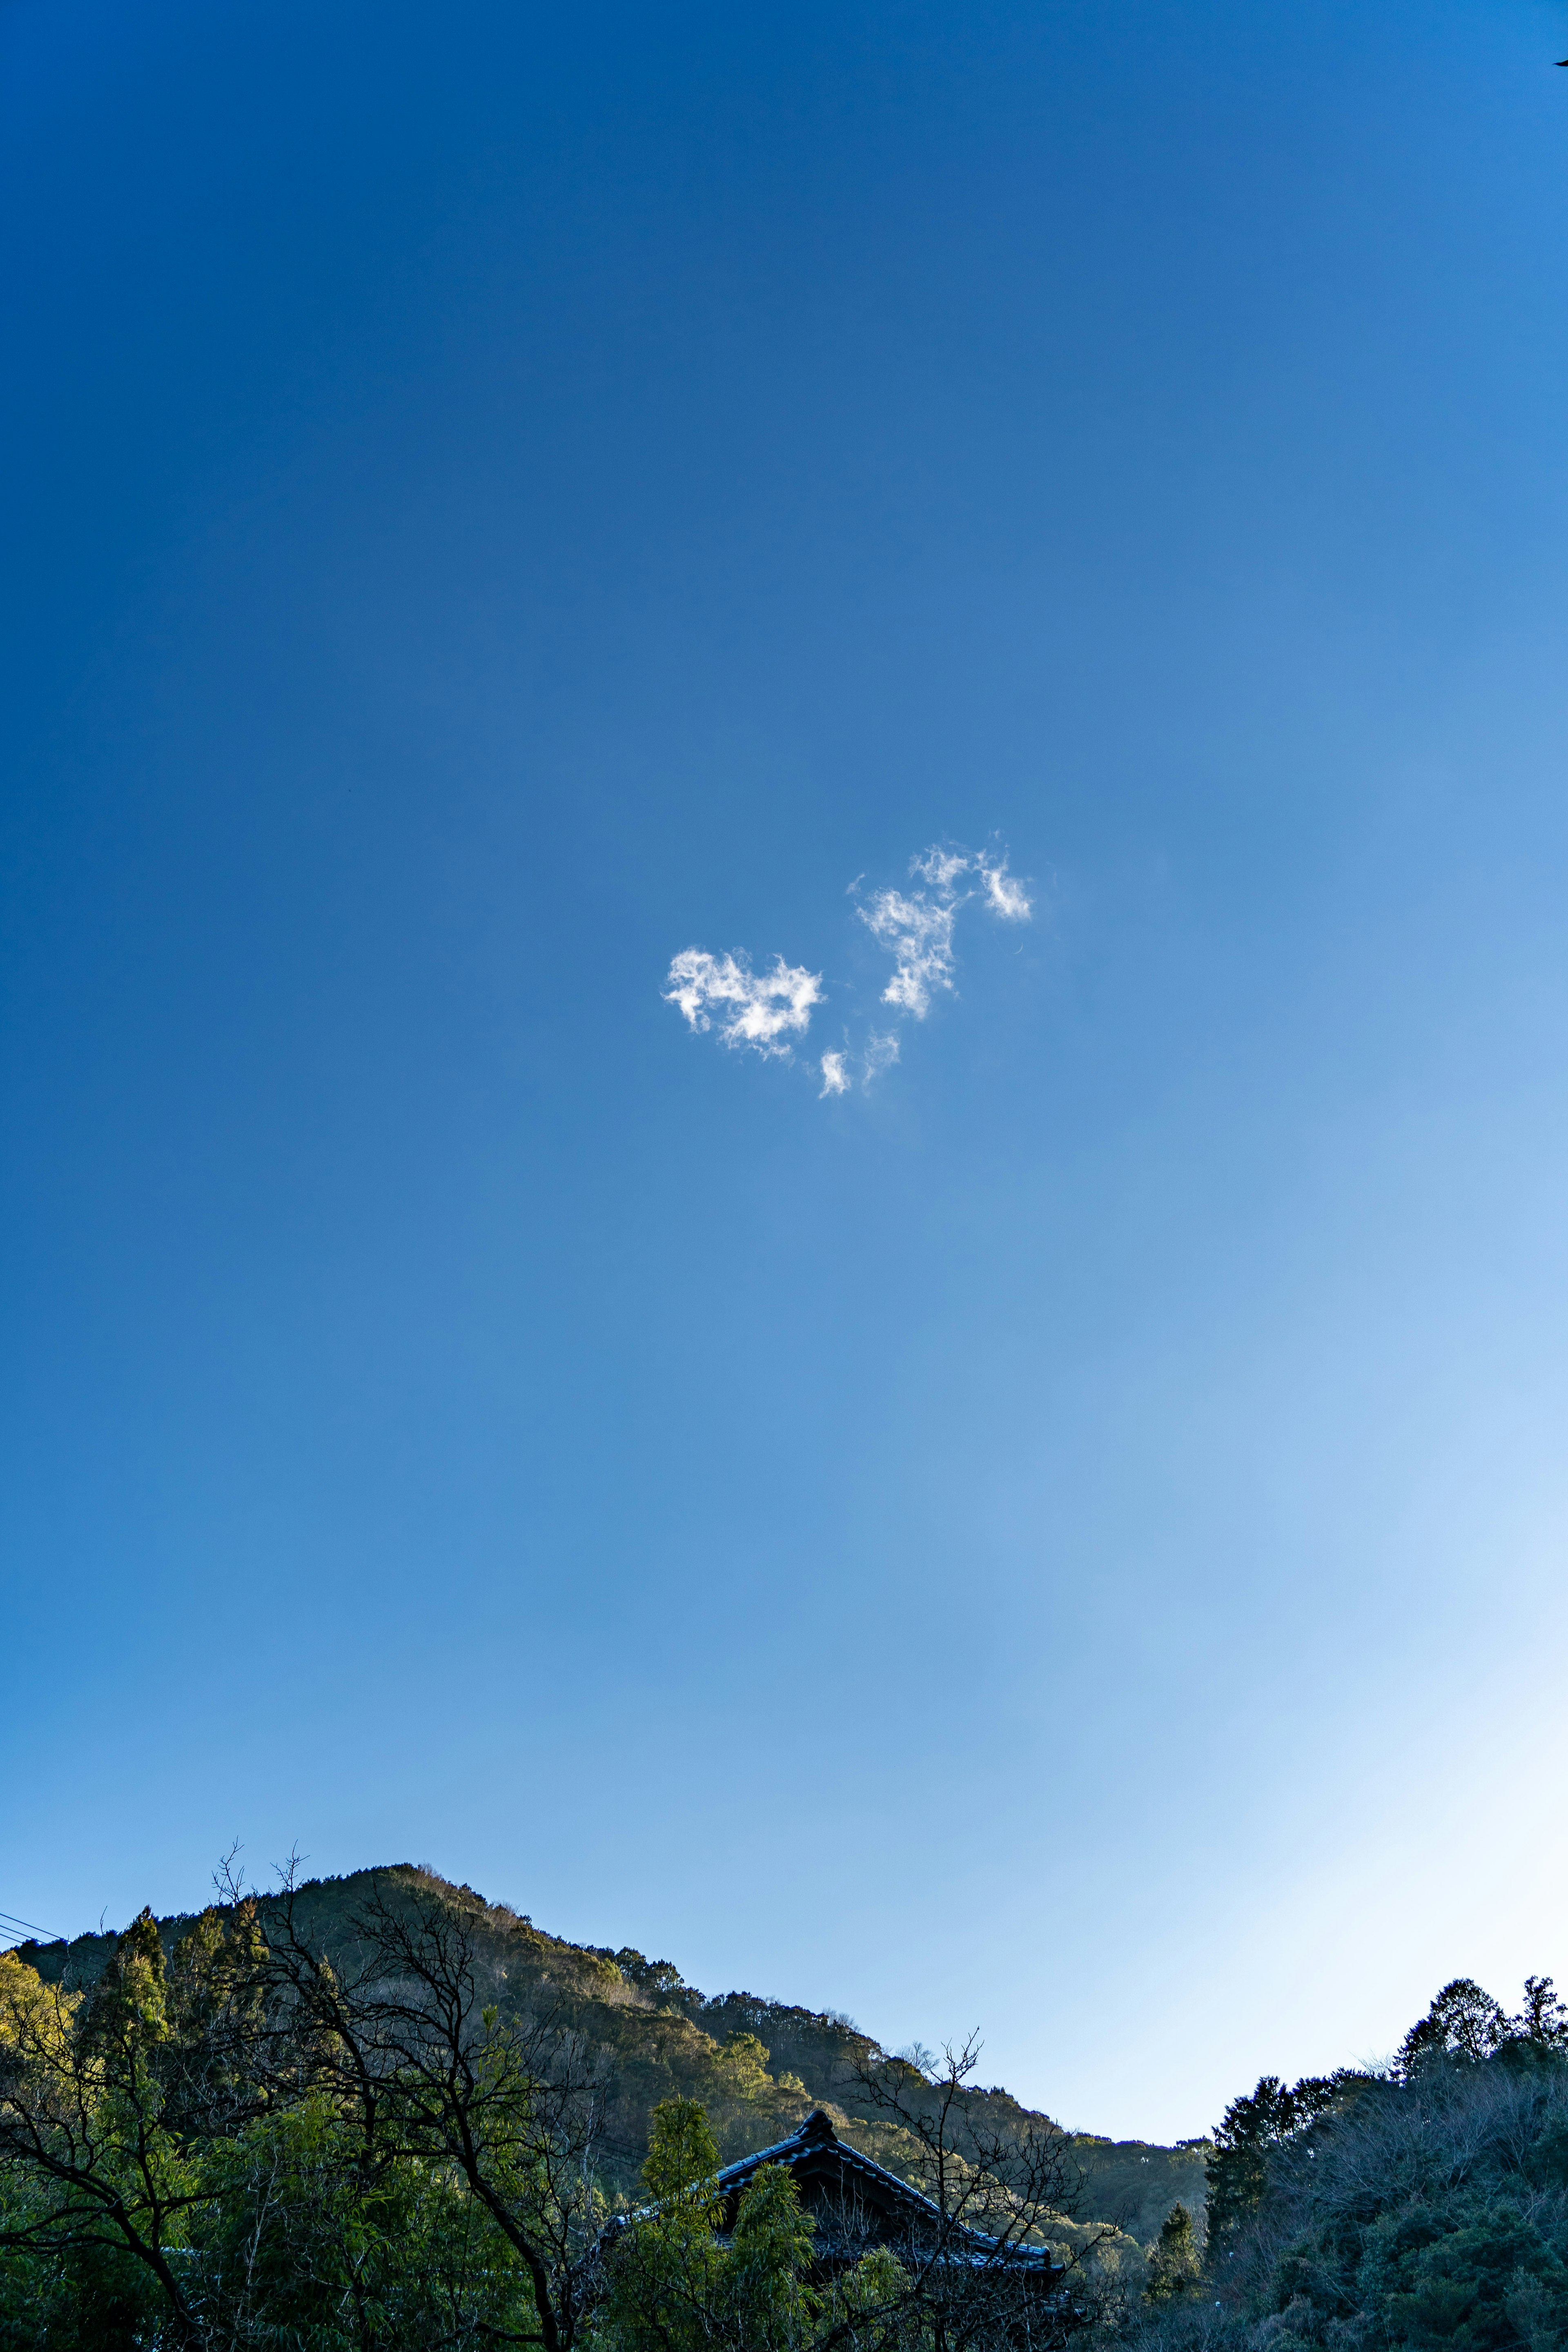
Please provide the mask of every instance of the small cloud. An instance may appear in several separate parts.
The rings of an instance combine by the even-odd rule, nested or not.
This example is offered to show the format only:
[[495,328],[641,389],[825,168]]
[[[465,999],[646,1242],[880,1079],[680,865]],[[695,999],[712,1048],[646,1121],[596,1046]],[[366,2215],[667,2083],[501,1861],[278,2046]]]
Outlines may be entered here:
[[895,1032],[868,1034],[864,1058],[867,1083],[900,1059],[900,1039]]
[[[893,959],[893,971],[879,999],[894,1015],[885,1031],[869,1031],[858,1053],[851,1045],[819,1055],[820,1097],[838,1097],[852,1091],[856,1065],[866,1087],[900,1057],[900,1024],[906,1019],[926,1020],[936,994],[955,990],[954,926],[960,910],[974,902],[1007,922],[1028,922],[1035,909],[1027,888],[1009,873],[1007,853],[995,844],[976,854],[939,843],[910,859],[909,872],[920,887],[878,889],[856,909],[859,919]],[[718,957],[692,947],[674,957],[667,977],[664,1000],[678,1006],[694,1033],[717,1027],[723,1045],[793,1062],[792,1038],[806,1034],[813,1008],[826,1000],[821,975],[775,958],[771,969],[754,973],[743,950]]]
[[1005,855],[997,864],[990,865],[982,857],[975,862],[983,877],[990,910],[1005,919],[1019,921],[1031,920],[1033,910],[1032,901],[1022,885],[1007,872],[1007,860]]
[[[924,1020],[935,992],[954,988],[953,929],[959,910],[980,895],[994,914],[1013,922],[1031,919],[1032,905],[1026,888],[1009,874],[1005,852],[994,858],[936,844],[910,860],[910,872],[929,887],[912,892],[881,889],[858,912],[876,939],[893,954],[896,968],[880,998],[905,1016]],[[896,1033],[868,1041],[866,1061],[868,1080],[898,1055]]]
[[770,971],[754,974],[744,952],[719,957],[694,948],[679,952],[670,965],[663,997],[680,1010],[694,1032],[708,1031],[718,1018],[721,1038],[728,1048],[750,1047],[770,1056],[790,1058],[786,1033],[804,1034],[809,1025],[811,1009],[824,999],[821,977],[801,967],[788,967],[780,955]]
[[919,892],[908,896],[889,888],[875,894],[869,905],[858,910],[875,938],[895,955],[895,971],[880,999],[921,1020],[927,1015],[933,990],[952,988],[952,933],[955,906],[947,896],[934,901]]
[[958,876],[969,870],[971,861],[964,853],[943,850],[939,845],[911,860],[910,870],[941,890],[949,891]]

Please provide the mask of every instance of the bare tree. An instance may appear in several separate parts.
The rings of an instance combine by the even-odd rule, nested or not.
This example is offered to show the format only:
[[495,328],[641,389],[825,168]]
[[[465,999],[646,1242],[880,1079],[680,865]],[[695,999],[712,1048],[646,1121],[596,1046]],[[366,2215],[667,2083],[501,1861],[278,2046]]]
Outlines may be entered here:
[[450,2168],[524,2268],[537,2325],[509,2336],[570,2352],[584,2321],[583,2266],[603,2218],[592,2162],[603,2109],[603,2080],[569,2021],[554,2011],[527,2010],[510,2000],[502,1965],[460,1907],[430,1893],[395,1897],[380,1889],[353,1923],[353,1957],[334,1966],[309,1937],[291,1875],[261,1909],[270,1950],[273,2077],[280,2093],[307,2081],[355,2117],[367,2162],[414,2158]]
[[[937,2352],[991,2352],[993,2347],[1053,2347],[1087,2323],[1098,2297],[1089,2284],[1088,2266],[1096,2248],[1117,2234],[1109,2224],[1062,2260],[1050,2243],[1050,2229],[1074,2211],[1081,2192],[1081,2176],[1062,2133],[1039,2117],[1023,2116],[998,2122],[973,2083],[981,2044],[973,2034],[960,2045],[861,2064],[854,2076],[860,2103],[912,2140],[917,2156],[908,2169],[931,2208],[929,2221],[910,2222],[897,2248],[910,2319],[922,2320]],[[857,2332],[851,2318],[837,2332],[841,2338]]]
[[124,2256],[153,2284],[166,2307],[174,2345],[201,2346],[209,2340],[200,2299],[181,2253],[195,2217],[213,2200],[213,2188],[189,2157],[193,2144],[240,2129],[256,2106],[248,2053],[258,2029],[254,1916],[245,1906],[226,1924],[205,1914],[165,1964],[157,1925],[145,1910],[120,1939],[110,1964],[89,1992],[47,1983],[13,1961],[0,1971],[0,2161],[30,2184],[30,2195],[0,2216],[0,2251],[70,2258],[89,2252]]

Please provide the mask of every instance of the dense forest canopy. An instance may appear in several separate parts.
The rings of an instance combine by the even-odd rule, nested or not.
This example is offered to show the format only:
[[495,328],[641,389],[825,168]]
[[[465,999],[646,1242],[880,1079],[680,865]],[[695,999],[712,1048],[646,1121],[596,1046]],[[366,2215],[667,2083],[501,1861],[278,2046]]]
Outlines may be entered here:
[[1229,2105],[1215,2137],[1205,2263],[1182,2294],[1146,2300],[1131,2323],[1142,2352],[1561,2352],[1568,2343],[1568,2015],[1547,1978],[1527,1979],[1521,2009],[1512,2015],[1470,1979],[1447,1984],[1384,2069],[1349,2069],[1289,2084],[1271,2075]]

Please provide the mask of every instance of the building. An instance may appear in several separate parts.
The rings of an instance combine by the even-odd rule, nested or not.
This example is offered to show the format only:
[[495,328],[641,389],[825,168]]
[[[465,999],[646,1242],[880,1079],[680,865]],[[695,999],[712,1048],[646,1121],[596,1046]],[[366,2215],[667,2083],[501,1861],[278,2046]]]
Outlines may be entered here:
[[803,2207],[815,2221],[815,2261],[821,2271],[845,2267],[876,2246],[890,2247],[909,2266],[938,2265],[972,2292],[987,2292],[1041,2318],[1050,2316],[1052,2336],[1072,2320],[1065,2267],[1046,2247],[987,2234],[943,2213],[936,2202],[840,2139],[829,2116],[818,2107],[788,2138],[727,2166],[718,2175],[725,2230],[732,2228],[742,2192],[761,2166],[777,2165],[793,2178]]

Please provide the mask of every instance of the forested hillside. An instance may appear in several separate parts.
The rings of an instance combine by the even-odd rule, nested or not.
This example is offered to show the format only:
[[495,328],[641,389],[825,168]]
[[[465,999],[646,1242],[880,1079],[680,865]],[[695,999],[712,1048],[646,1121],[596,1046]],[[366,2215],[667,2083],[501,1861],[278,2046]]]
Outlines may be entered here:
[[[683,2096],[703,2104],[724,2162],[785,2137],[816,2105],[824,2105],[846,2137],[890,2168],[911,2178],[920,2156],[899,2127],[868,2108],[858,2078],[888,2054],[847,2018],[744,1991],[709,1995],[688,1983],[676,1965],[634,1949],[586,1947],[552,1936],[509,1907],[415,1865],[403,1864],[302,1884],[295,1902],[301,1931],[341,1967],[353,1963],[357,1920],[376,1894],[412,1900],[433,1895],[462,1916],[492,1957],[517,2004],[548,2004],[569,2016],[605,2070],[608,2091],[602,2159],[616,2188],[630,2188],[647,2148],[649,2116],[660,2100]],[[1175,2200],[1202,2211],[1206,2141],[1173,2147],[1071,2132],[1065,2137],[1079,2193],[1060,2224],[1064,2243],[1080,2243],[1088,2229],[1110,2222],[1129,2241],[1128,2254],[1152,2240]],[[98,1980],[118,1941],[108,1932],[61,1943],[25,1943],[16,1952],[46,1980],[86,1988]],[[975,2122],[1005,2127],[1037,2118],[1002,2087],[973,2094]],[[194,1920],[178,1915],[157,1922],[164,1949],[171,1954]]]
[[1154,2294],[1126,2313],[1121,2329],[1131,2352],[1562,2352],[1568,2344],[1568,2013],[1547,1978],[1527,1979],[1522,2008],[1513,2015],[1469,1979],[1446,1985],[1387,2066],[1289,2083],[1269,2075],[1229,2105],[1215,2137],[1206,2250],[1189,2242],[1152,2265]]
[[[0,1954],[0,2352],[475,2352],[502,2342],[582,2352],[1063,2352],[1088,2334],[1157,2352],[1568,2352],[1568,2013],[1545,1978],[1530,1978],[1517,2015],[1466,1979],[1447,1985],[1388,2063],[1289,2084],[1270,2075],[1230,2103],[1211,2140],[1172,2150],[1072,2134],[973,2077],[972,2053],[888,2053],[846,2018],[742,1992],[704,1995],[669,1962],[572,1944],[427,1871],[404,1865],[225,1900],[197,1915]],[[738,2184],[722,2163],[787,2139],[815,2106],[826,2116]],[[819,2158],[832,2168],[826,2201],[805,2202]]]

